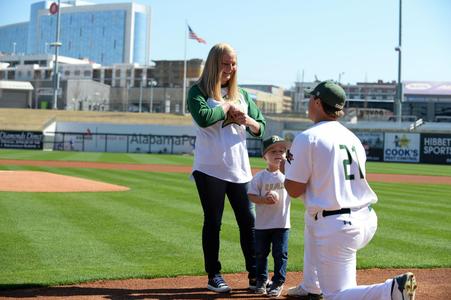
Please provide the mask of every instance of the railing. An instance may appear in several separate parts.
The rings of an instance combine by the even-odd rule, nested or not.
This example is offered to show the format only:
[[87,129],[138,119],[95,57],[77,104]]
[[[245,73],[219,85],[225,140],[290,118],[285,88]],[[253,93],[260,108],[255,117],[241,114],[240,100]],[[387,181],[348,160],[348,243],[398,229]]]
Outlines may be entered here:
[[410,124],[410,126],[409,130],[412,131],[414,130],[420,126],[424,124],[424,122],[422,118],[419,119],[414,122]]
[[[403,122],[415,122],[417,120],[417,116],[413,115],[402,115],[400,121]],[[392,121],[394,122],[398,121],[398,119],[396,115],[389,117],[388,121]]]
[[451,116],[436,116],[435,118],[435,122],[451,122]]

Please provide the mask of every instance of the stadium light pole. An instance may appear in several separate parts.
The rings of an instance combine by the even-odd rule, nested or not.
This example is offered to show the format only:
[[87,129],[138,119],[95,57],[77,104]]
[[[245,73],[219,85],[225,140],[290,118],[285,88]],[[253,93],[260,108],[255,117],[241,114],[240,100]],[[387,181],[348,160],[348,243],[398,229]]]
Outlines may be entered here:
[[342,76],[346,73],[344,72],[340,72],[338,76],[338,83],[341,84],[341,82]]
[[399,41],[398,45],[395,49],[398,53],[398,79],[396,89],[396,101],[395,106],[396,116],[397,122],[401,123],[402,113],[402,93],[401,72],[401,45],[402,38],[401,40],[402,34],[402,0],[399,0]]
[[54,109],[58,109],[57,103],[59,87],[59,77],[58,62],[58,58],[59,48],[62,44],[63,43],[59,42],[60,26],[60,0],[58,0],[57,9],[56,31],[56,41],[50,44],[50,45],[55,47],[55,56],[53,76],[53,107]]
[[127,96],[127,100],[126,98],[127,102],[125,108],[125,112],[128,112],[130,108],[130,92],[131,86],[132,86],[130,82],[126,82]]
[[146,78],[147,77],[143,76],[142,75],[140,83],[140,87],[139,104],[139,113],[143,112],[142,111],[142,106],[143,90],[143,86],[146,80]]
[[150,89],[150,99],[149,112],[152,113],[153,111],[153,88],[157,85],[157,81],[156,81],[152,79],[149,81]]

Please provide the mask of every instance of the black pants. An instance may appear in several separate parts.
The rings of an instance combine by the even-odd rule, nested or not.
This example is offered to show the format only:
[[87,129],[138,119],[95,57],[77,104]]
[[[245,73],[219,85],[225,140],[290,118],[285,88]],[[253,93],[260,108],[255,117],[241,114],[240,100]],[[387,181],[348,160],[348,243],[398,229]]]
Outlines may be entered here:
[[243,254],[245,259],[246,269],[249,273],[249,278],[255,278],[256,274],[255,243],[255,218],[252,205],[247,196],[247,183],[233,183],[225,181],[198,171],[193,172],[204,214],[204,220],[202,234],[202,242],[205,266],[205,270],[210,277],[221,272],[221,264],[219,260],[220,236],[220,231],[225,199],[225,195],[227,195],[236,218],[240,233],[240,242]]

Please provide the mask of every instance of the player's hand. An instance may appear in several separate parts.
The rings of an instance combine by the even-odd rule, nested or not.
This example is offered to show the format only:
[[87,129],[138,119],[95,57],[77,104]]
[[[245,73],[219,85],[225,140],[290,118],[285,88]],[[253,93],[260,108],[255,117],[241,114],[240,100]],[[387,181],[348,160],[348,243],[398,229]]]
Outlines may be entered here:
[[294,160],[293,154],[290,151],[289,149],[288,149],[285,155],[285,160],[290,164],[292,163],[290,162]]

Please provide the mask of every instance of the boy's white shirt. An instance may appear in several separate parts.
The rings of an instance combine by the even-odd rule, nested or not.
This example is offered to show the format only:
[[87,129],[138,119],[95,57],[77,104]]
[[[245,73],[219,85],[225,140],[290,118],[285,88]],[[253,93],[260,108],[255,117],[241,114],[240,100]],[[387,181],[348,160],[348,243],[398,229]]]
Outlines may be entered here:
[[274,204],[255,204],[256,216],[255,229],[291,228],[290,219],[290,206],[291,202],[284,185],[285,176],[279,170],[275,172],[271,172],[266,169],[257,172],[248,187],[248,194],[251,194],[259,196],[265,196],[268,191],[274,191],[278,193],[279,201]]

